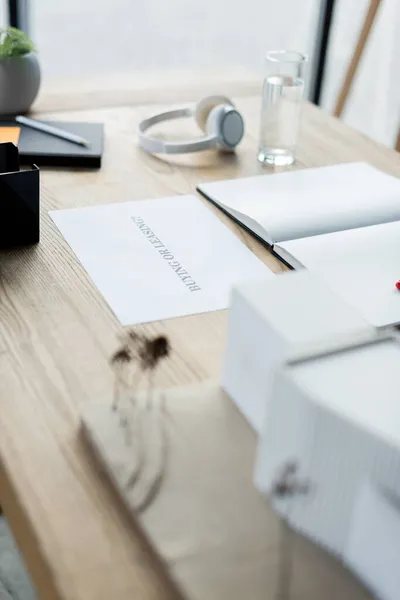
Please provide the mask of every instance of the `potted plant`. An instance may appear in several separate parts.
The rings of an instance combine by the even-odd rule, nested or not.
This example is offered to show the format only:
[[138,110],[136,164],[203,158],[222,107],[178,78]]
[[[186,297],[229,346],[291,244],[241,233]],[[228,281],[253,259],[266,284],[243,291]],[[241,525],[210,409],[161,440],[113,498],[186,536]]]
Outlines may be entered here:
[[0,115],[13,115],[27,112],[37,95],[40,84],[40,67],[35,52],[35,47],[31,39],[23,32],[15,28],[0,29]]

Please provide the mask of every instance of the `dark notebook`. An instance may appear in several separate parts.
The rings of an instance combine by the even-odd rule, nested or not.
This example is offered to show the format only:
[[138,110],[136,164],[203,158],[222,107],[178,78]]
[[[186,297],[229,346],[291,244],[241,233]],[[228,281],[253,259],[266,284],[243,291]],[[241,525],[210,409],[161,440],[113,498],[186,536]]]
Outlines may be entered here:
[[55,127],[80,136],[91,142],[91,146],[87,148],[79,145],[19,124],[11,120],[7,121],[0,121],[0,126],[17,126],[21,129],[18,146],[21,164],[35,164],[39,166],[58,166],[92,168],[100,168],[103,149],[103,137],[104,127],[102,123],[41,121]]

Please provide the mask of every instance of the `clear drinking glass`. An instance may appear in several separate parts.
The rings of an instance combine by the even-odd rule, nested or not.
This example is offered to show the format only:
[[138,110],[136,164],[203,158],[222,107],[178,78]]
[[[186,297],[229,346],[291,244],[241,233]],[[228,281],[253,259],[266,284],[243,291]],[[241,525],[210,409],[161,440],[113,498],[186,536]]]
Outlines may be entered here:
[[281,50],[268,52],[266,58],[266,73],[264,81],[262,107],[261,114],[260,143],[258,155],[258,160],[265,164],[281,166],[292,164],[295,158],[295,149],[300,120],[300,115],[304,89],[304,77],[306,56],[298,52]]

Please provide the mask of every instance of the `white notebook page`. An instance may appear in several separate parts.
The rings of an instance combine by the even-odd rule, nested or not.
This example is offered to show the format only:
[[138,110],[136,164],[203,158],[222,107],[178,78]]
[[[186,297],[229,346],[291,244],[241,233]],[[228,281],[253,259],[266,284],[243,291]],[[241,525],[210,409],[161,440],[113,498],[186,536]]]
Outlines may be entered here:
[[344,300],[359,310],[366,320],[377,327],[400,323],[400,293],[395,286],[400,277],[400,221],[372,226],[280,243],[275,249],[280,254],[279,248],[283,249],[287,260],[291,263],[290,256],[295,257],[296,261],[326,281],[331,288],[341,295]]
[[[384,173],[365,163],[349,163],[339,165],[310,169],[306,169],[240,179],[201,184],[197,187],[205,196],[231,213],[268,242],[272,243],[295,239],[347,229],[400,220],[400,180]],[[255,221],[259,227],[254,226]]]

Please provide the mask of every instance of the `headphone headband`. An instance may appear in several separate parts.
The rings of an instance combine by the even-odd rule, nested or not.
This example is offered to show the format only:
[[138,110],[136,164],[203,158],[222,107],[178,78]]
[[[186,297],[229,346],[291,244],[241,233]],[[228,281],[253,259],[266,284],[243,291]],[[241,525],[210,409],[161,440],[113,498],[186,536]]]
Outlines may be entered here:
[[[179,154],[201,151],[212,148],[232,152],[243,137],[244,129],[243,117],[228,98],[221,96],[210,96],[199,101],[195,109],[189,108],[184,108],[166,111],[143,120],[139,125],[139,143],[145,151],[152,153]],[[147,130],[158,123],[170,120],[189,117],[195,117],[198,125],[205,132],[203,136],[197,139],[177,142],[164,140],[147,135]]]
[[195,152],[205,150],[217,146],[217,137],[212,135],[193,140],[178,142],[165,141],[146,135],[145,132],[151,127],[162,122],[175,119],[193,117],[194,111],[190,108],[184,108],[164,112],[145,119],[139,125],[139,142],[143,149],[151,153],[156,153],[177,154]]

